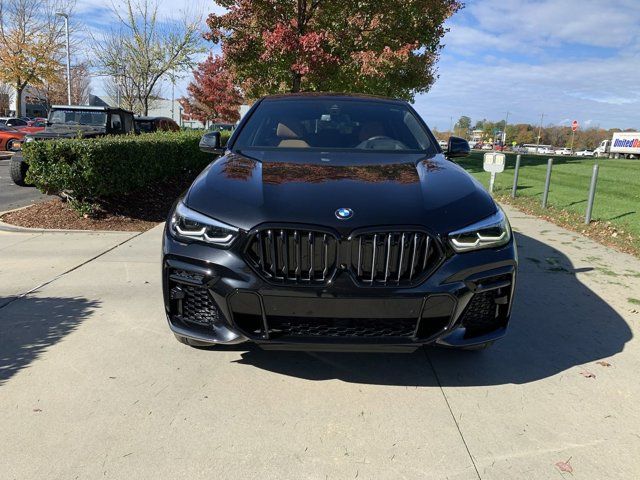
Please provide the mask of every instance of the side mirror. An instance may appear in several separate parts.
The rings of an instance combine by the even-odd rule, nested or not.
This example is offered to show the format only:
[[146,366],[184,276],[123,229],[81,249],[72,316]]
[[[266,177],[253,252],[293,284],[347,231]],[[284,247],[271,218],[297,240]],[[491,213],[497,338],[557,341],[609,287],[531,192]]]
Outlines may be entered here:
[[221,139],[220,132],[216,131],[217,132],[209,132],[204,134],[200,141],[199,146],[201,151],[209,153],[222,154],[224,153],[224,149],[221,144]]
[[451,136],[448,140],[448,145],[446,153],[447,158],[454,158],[465,157],[470,154],[470,145],[465,139],[457,137]]

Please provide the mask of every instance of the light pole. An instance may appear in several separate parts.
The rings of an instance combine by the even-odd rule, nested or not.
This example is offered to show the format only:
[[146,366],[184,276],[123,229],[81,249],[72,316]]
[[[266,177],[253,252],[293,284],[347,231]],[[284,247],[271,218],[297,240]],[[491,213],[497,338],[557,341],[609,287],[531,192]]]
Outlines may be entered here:
[[506,112],[506,116],[503,128],[502,141],[502,143],[503,149],[506,144],[506,129],[508,121],[509,116],[509,112]]
[[69,33],[69,29],[68,25],[69,15],[66,13],[60,12],[56,12],[55,15],[64,18],[65,25],[66,39],[66,46],[67,68],[67,90],[68,104],[70,105],[72,104],[71,93],[71,83],[70,60],[70,52]]
[[538,132],[537,143],[536,150],[536,154],[540,153],[539,150],[541,136],[541,132],[544,116],[544,112],[541,116],[541,119]]

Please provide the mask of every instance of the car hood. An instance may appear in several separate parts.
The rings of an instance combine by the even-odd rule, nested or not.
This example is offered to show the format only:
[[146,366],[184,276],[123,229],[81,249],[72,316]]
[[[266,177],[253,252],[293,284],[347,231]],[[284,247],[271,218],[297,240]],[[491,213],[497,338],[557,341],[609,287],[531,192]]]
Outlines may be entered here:
[[81,136],[86,138],[95,136],[104,135],[106,132],[106,128],[102,126],[78,125],[69,125],[55,124],[46,127],[44,130],[36,133],[30,134],[30,136],[36,139],[74,138]]
[[[423,154],[342,153],[279,151],[251,152],[251,157],[230,152],[213,163],[203,171],[190,188],[184,200],[189,207],[206,215],[248,231],[262,223],[297,223],[327,226],[346,234],[355,228],[389,225],[422,225],[439,234],[445,234],[493,214],[496,210],[495,203],[482,186],[459,166],[447,160],[440,154],[428,157]],[[350,220],[339,220],[335,214],[336,210],[344,207],[352,209],[354,213]]]

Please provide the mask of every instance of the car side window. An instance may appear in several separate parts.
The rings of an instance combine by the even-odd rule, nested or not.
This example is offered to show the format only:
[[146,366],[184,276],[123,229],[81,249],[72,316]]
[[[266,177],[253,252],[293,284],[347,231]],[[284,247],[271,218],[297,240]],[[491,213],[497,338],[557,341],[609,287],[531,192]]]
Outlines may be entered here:
[[122,130],[122,122],[120,114],[112,114],[111,117],[111,130],[115,132],[121,132]]
[[130,114],[125,114],[124,117],[124,132],[132,132],[134,129],[134,123],[133,118]]

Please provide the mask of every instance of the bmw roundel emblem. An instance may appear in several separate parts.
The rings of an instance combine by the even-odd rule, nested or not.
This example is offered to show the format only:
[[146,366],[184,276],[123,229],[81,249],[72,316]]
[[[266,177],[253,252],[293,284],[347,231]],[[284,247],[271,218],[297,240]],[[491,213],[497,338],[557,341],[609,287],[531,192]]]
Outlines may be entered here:
[[348,208],[338,208],[335,213],[336,217],[340,220],[347,220],[353,217],[354,213],[352,209]]

